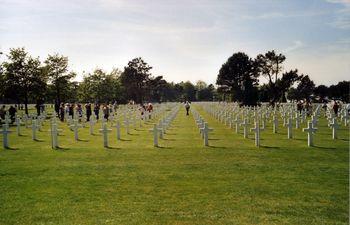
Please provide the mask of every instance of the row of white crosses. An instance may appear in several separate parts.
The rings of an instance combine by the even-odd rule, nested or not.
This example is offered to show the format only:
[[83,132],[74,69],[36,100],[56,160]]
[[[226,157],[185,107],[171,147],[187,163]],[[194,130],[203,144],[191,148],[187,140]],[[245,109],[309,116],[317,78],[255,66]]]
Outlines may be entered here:
[[[219,121],[235,129],[236,133],[239,133],[240,126],[243,126],[243,132],[244,138],[248,138],[248,128],[253,117],[255,127],[250,130],[255,132],[255,143],[258,147],[260,144],[260,131],[265,129],[266,121],[268,118],[272,117],[272,123],[273,133],[278,133],[278,117],[281,116],[283,120],[283,126],[287,128],[287,139],[293,139],[293,134],[294,120],[295,122],[295,128],[299,129],[302,123],[306,122],[307,112],[303,110],[300,114],[296,109],[295,105],[291,104],[284,104],[280,106],[278,110],[270,108],[266,106],[259,107],[247,107],[239,108],[237,104],[219,103],[201,103],[202,108]],[[309,146],[313,146],[313,136],[316,131],[319,116],[320,116],[321,105],[316,105],[315,109],[311,117],[311,126],[308,122],[308,127],[302,131],[308,132],[308,140]],[[337,139],[337,130],[339,127],[337,120],[333,120],[328,124],[332,129],[333,139]]]
[[[173,107],[170,112],[165,114],[162,119],[159,120],[158,124],[154,123],[153,128],[149,130],[153,135],[153,143],[154,147],[159,147],[159,138],[162,139],[166,133],[166,131],[170,126],[173,121],[176,117],[178,113],[179,109],[179,105],[177,105]],[[161,111],[157,111],[157,116],[159,116]]]
[[213,129],[211,128],[209,128],[208,124],[198,112],[192,107],[191,106],[191,111],[194,118],[199,129],[199,131],[204,142],[204,146],[209,146],[209,132],[213,131]]

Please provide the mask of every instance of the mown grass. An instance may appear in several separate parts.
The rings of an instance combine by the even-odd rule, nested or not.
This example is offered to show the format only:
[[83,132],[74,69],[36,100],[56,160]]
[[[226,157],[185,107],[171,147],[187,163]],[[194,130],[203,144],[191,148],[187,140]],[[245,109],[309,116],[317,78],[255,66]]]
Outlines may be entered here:
[[88,134],[88,127],[80,130],[80,141],[74,141],[73,133],[63,123],[64,134],[58,138],[62,149],[58,150],[51,149],[47,123],[38,135],[39,141],[31,141],[31,129],[23,130],[23,136],[17,137],[13,132],[10,137],[10,146],[17,150],[0,150],[0,224],[318,224],[348,224],[349,194],[349,159],[349,128],[342,127],[338,140],[331,140],[331,132],[323,118],[320,122],[319,129],[315,138],[316,147],[308,148],[305,132],[294,130],[294,140],[287,140],[286,128],[280,127],[280,133],[273,135],[270,124],[262,133],[261,148],[254,147],[254,135],[250,134],[248,139],[244,139],[242,133],[237,134],[215,120],[199,108],[199,112],[205,117],[214,131],[210,134],[209,147],[204,147],[192,116],[186,117],[183,108],[179,113],[172,126],[160,144],[160,148],[153,148],[152,135],[149,131],[152,123],[133,129],[131,135],[126,135],[123,129],[122,141],[116,141],[114,130],[110,135],[110,149],[103,149],[102,136],[96,131],[101,125],[96,125],[94,137]]

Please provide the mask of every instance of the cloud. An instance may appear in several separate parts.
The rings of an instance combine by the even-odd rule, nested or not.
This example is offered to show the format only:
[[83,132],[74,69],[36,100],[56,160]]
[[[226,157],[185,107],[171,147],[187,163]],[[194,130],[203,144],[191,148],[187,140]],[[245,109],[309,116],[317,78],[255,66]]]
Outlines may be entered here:
[[340,4],[342,7],[343,8],[336,11],[336,16],[335,20],[329,23],[332,26],[336,28],[346,30],[350,29],[350,0],[326,0],[327,2],[335,4]]
[[293,45],[290,46],[285,49],[284,52],[287,53],[297,50],[305,46],[301,41],[297,40],[295,41],[294,41]]

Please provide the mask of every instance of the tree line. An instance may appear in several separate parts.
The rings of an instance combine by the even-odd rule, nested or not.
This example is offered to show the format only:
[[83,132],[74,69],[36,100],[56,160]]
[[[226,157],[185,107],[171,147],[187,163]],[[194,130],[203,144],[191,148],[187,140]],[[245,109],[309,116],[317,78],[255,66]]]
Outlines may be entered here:
[[[40,61],[39,57],[33,57],[23,48],[11,48],[9,52],[0,64],[0,102],[7,103],[24,104],[27,112],[27,104],[44,102],[58,104],[68,102],[89,102],[110,103],[116,101],[120,103],[125,103],[131,100],[137,103],[148,102],[186,101],[202,101],[223,100],[238,101],[245,105],[254,105],[260,102],[269,102],[274,103],[280,101],[306,99],[312,97],[327,98],[337,98],[349,102],[349,81],[344,81],[329,87],[322,85],[316,87],[314,83],[307,75],[298,74],[298,70],[282,71],[286,57],[273,51],[258,55],[255,59],[251,59],[247,54],[240,52],[233,54],[222,66],[217,77],[216,86],[200,81],[194,84],[188,81],[176,83],[167,81],[161,76],[155,76],[151,73],[152,67],[139,57],[133,59],[121,70],[117,69],[107,72],[102,69],[96,69],[92,72],[83,75],[82,81],[78,82],[73,79],[78,75],[69,69],[68,57],[57,54],[48,55],[44,61]],[[259,78],[267,78],[268,83],[260,84]]]
[[286,102],[287,99],[297,101],[301,100],[310,101],[317,101],[321,102],[333,99],[341,100],[345,102],[349,102],[350,90],[349,92],[350,81],[342,81],[335,85],[328,86],[322,85],[316,86],[309,76],[304,74],[300,74],[297,69],[286,71],[283,70],[283,64],[287,58],[282,54],[278,54],[273,50],[263,54],[259,54],[254,60],[246,54],[242,52],[234,53],[222,66],[219,71],[216,84],[218,85],[217,90],[225,99],[237,101],[245,105],[254,105],[260,102],[269,102],[273,105],[277,102]]

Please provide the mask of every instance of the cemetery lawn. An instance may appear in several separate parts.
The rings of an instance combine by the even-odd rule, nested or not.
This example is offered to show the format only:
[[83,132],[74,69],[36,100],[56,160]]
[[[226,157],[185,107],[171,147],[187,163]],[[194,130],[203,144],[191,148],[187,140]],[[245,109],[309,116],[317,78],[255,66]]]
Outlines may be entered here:
[[341,127],[338,140],[332,140],[331,131],[327,126],[324,117],[320,122],[314,141],[316,147],[307,148],[307,135],[299,130],[294,129],[294,140],[287,140],[286,128],[279,127],[280,133],[272,134],[271,123],[261,134],[261,148],[254,147],[254,134],[250,133],[248,139],[243,138],[242,129],[239,134],[220,123],[198,108],[200,112],[214,130],[209,136],[209,147],[203,147],[203,143],[192,115],[186,117],[182,108],[165,137],[160,143],[161,147],[154,149],[151,134],[152,121],[132,131],[131,135],[126,135],[122,128],[122,141],[116,141],[115,129],[109,136],[110,149],[103,149],[102,134],[98,133],[99,123],[95,127],[95,136],[90,136],[88,127],[80,130],[80,141],[74,141],[73,132],[69,130],[65,124],[59,124],[64,129],[63,136],[59,136],[60,150],[51,150],[47,122],[42,132],[38,133],[38,141],[31,141],[31,130],[22,128],[23,136],[17,137],[15,132],[10,134],[10,146],[14,149],[6,150],[0,149],[0,224],[188,224],[327,224],[348,224],[349,216],[349,129]]

